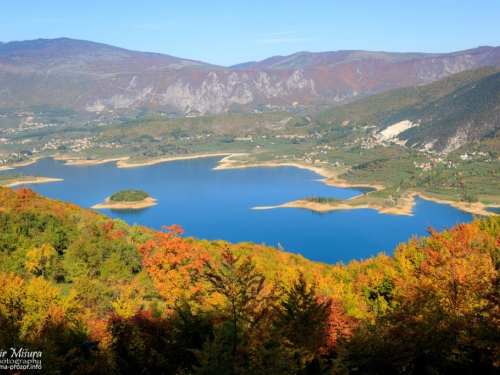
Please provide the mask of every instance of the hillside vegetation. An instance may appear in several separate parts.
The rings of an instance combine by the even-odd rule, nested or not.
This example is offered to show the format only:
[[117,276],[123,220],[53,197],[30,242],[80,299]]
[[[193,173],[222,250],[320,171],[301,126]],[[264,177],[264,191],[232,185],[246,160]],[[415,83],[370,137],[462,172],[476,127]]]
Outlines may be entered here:
[[113,202],[134,202],[141,201],[151,196],[147,192],[140,190],[124,190],[114,193],[109,199]]
[[389,120],[405,110],[412,109],[419,109],[449,94],[454,91],[471,83],[498,72],[498,69],[493,67],[484,67],[478,69],[461,72],[426,85],[401,88],[388,91],[370,96],[342,106],[328,109],[313,116],[313,119],[324,126],[329,125],[340,126],[344,124],[351,126],[362,126],[370,124],[385,125],[391,122],[394,123],[395,119]]
[[498,113],[500,85],[500,74],[496,68],[487,67],[456,74],[424,86],[397,89],[368,97],[346,105],[321,112],[313,116],[313,120],[323,127],[332,126],[357,126],[376,125],[380,131],[391,125],[407,120],[418,125],[399,134],[398,138],[406,141],[408,146],[442,152],[451,152],[471,141],[482,139],[500,126],[500,120]]
[[230,244],[224,241],[206,241],[183,237],[181,228],[173,225],[160,232],[125,223],[76,206],[43,198],[27,188],[15,190],[3,188],[0,192],[0,247],[0,347],[24,347],[43,351],[43,373],[88,374],[122,373],[209,374],[382,374],[491,374],[500,372],[500,297],[498,285],[500,264],[500,217],[483,218],[440,232],[430,229],[428,238],[414,238],[396,248],[392,257],[382,254],[369,260],[333,265],[310,262],[302,257],[253,243]]
[[496,73],[467,85],[421,108],[414,108],[402,112],[386,122],[395,122],[399,119],[407,119],[420,125],[402,132],[398,137],[407,140],[407,144],[413,147],[427,147],[433,150],[448,152],[453,151],[467,142],[479,140],[492,133],[500,127],[500,73]]
[[187,136],[189,134],[196,134],[201,135],[213,133],[235,137],[250,134],[272,134],[292,130],[301,126],[307,125],[307,121],[303,118],[297,115],[286,112],[269,112],[271,113],[251,114],[233,113],[214,116],[205,116],[181,118],[170,118],[162,116],[150,116],[128,121],[110,127],[102,134],[108,137],[141,137],[145,138],[150,137],[169,137],[178,138]]

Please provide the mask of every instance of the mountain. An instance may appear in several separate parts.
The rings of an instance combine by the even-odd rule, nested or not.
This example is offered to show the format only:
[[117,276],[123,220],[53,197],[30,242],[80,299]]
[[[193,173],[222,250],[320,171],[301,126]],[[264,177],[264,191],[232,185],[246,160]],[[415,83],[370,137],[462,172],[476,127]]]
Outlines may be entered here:
[[338,64],[360,60],[380,60],[388,62],[398,62],[416,59],[428,58],[440,55],[419,53],[395,53],[375,52],[348,50],[316,53],[306,52],[300,52],[287,56],[275,56],[253,64],[247,68],[254,70],[285,70],[294,69],[317,68],[332,68]]
[[406,140],[406,144],[414,147],[443,152],[451,152],[468,142],[481,139],[491,134],[500,128],[500,73],[496,73],[458,89],[450,94],[419,109],[407,110],[397,115],[397,119],[404,119],[418,125],[406,130],[399,134],[399,138]]
[[131,51],[124,49],[104,44],[64,38],[50,40],[40,39],[31,41],[11,42],[0,45],[0,62],[4,68],[21,69],[29,71],[74,72],[83,72],[99,74],[108,73],[130,73],[142,71],[194,69],[206,69],[215,68],[212,65],[162,54]]
[[324,127],[332,125],[335,126],[347,125],[352,126],[363,126],[369,124],[375,124],[379,126],[391,125],[391,118],[404,110],[412,108],[420,108],[436,100],[441,98],[462,87],[494,73],[498,72],[498,69],[491,67],[485,67],[476,69],[457,73],[429,84],[420,86],[400,88],[387,91],[370,96],[345,105],[332,108],[319,112],[313,116],[313,120]]
[[395,88],[426,84],[455,73],[484,66],[500,66],[500,47],[481,47],[465,51],[443,54],[372,52],[362,51],[341,51],[316,53],[302,52],[287,56],[275,56],[260,62],[239,64],[230,68],[154,53],[137,52],[92,42],[62,38],[5,43],[0,45],[0,106],[17,108],[38,104],[49,104],[71,109],[95,112],[106,110],[144,106],[153,106],[185,113],[196,111],[203,113],[219,113],[229,109],[248,109],[259,104],[285,105],[297,102],[302,105],[333,106]]
[[250,61],[248,62],[241,63],[234,65],[228,67],[231,69],[240,69],[249,68],[258,62],[254,61]]
[[500,70],[490,67],[485,67],[455,74],[424,86],[396,89],[374,95],[343,106],[326,110],[315,115],[312,119],[324,127],[348,125],[352,126],[375,125],[379,126],[382,134],[389,134],[384,131],[391,127],[390,134],[400,140],[405,140],[407,145],[417,148],[423,148],[440,152],[450,152],[471,141],[483,139],[500,127]]

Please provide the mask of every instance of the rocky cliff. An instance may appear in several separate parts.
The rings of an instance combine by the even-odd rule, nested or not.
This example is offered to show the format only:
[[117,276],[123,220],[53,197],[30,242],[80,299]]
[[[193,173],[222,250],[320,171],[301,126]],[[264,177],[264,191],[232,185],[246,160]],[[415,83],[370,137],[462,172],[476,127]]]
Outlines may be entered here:
[[329,105],[345,103],[365,96],[395,88],[425,84],[458,72],[483,66],[500,66],[500,47],[481,47],[465,51],[445,54],[399,53],[356,51],[342,51],[318,53],[301,52],[290,56],[276,56],[260,62],[242,64],[238,67],[227,68],[161,54],[136,52],[97,43],[62,38],[58,39],[4,43],[0,45],[0,107],[21,107],[34,104],[51,104],[86,111],[100,111],[118,108],[153,105],[186,113],[193,110],[205,113],[219,113],[233,107],[248,108],[259,103],[281,105],[297,102],[304,105],[319,102]]

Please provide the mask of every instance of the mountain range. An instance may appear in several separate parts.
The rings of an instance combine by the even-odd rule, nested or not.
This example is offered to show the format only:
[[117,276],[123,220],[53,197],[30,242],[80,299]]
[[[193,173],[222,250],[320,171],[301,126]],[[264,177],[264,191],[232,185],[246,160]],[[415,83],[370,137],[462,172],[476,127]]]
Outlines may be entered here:
[[291,104],[333,106],[396,88],[423,85],[462,71],[485,66],[500,67],[500,47],[480,47],[464,51],[443,54],[372,52],[365,51],[301,52],[288,56],[275,56],[259,62],[249,62],[226,67],[155,53],[138,52],[93,42],[62,38],[0,43],[0,107],[20,108],[36,104],[47,104],[78,110],[95,112],[125,108],[152,106],[181,113],[196,111],[205,114],[215,114],[230,110],[246,110],[260,104],[287,105]]

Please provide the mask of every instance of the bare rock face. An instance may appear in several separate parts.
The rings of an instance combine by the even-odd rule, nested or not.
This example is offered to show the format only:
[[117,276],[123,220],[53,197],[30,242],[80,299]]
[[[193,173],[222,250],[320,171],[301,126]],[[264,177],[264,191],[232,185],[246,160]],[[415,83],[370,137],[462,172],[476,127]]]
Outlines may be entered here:
[[387,53],[383,52],[345,51],[318,53],[303,52],[284,57],[276,56],[261,62],[242,64],[240,68],[233,69],[165,55],[130,51],[102,44],[63,38],[59,39],[3,43],[0,47],[0,106],[16,107],[32,104],[53,104],[84,111],[99,111],[148,105],[152,104],[176,109],[185,113],[194,110],[204,113],[219,113],[232,106],[250,106],[257,103],[290,104],[295,101],[304,104],[317,100],[333,104],[347,102],[379,92],[399,87],[425,84],[458,72],[483,66],[500,66],[500,47],[482,47],[470,50],[447,54]]

